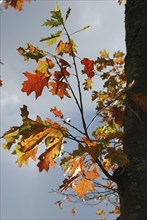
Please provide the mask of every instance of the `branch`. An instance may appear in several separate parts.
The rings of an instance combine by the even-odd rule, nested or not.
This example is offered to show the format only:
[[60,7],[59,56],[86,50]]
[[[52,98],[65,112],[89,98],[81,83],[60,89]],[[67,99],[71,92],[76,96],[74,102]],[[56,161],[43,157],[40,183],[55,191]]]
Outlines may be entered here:
[[[79,96],[80,100],[80,108],[81,106],[80,111],[82,119],[83,126],[86,136],[89,138],[88,134],[85,120],[84,115],[83,102],[82,98],[81,87],[79,77],[76,63],[75,56],[73,50],[72,48],[72,54],[73,62],[75,69],[76,76],[78,85]],[[69,42],[71,42],[71,39],[66,28],[64,24],[63,25],[64,29],[67,35]]]

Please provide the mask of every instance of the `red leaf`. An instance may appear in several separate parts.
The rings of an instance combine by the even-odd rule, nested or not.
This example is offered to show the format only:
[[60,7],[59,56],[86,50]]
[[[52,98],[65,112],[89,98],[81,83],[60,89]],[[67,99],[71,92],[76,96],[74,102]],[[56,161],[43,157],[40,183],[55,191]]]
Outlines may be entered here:
[[34,91],[36,94],[36,100],[40,95],[41,97],[42,92],[44,87],[47,86],[48,88],[48,83],[49,77],[46,77],[45,75],[38,71],[36,71],[35,74],[32,74],[28,72],[24,72],[24,75],[29,79],[25,81],[24,81],[22,89],[22,92],[26,92],[28,96],[29,95]]
[[53,87],[52,88],[50,91],[52,94],[53,95],[58,95],[61,99],[65,96],[66,96],[70,98],[70,96],[68,92],[67,93],[68,84],[65,82],[55,80],[54,82],[49,82],[49,85]]
[[3,81],[1,79],[0,82],[0,88],[3,84]]
[[62,112],[55,107],[50,109],[50,111],[56,116],[54,117],[58,117],[62,119],[63,117],[63,116]]
[[87,74],[88,77],[91,78],[94,76],[94,61],[92,60],[87,59],[89,58],[84,58],[81,62],[81,64],[85,65],[84,68],[84,70],[82,72]]

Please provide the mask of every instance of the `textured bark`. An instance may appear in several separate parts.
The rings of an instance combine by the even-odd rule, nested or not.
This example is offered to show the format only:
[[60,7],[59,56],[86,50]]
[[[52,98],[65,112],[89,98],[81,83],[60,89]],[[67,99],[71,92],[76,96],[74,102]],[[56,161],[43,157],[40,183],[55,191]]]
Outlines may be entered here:
[[[131,99],[131,93],[141,93],[147,96],[147,0],[127,0],[125,15],[126,37],[126,47],[127,51],[125,69],[127,80],[127,84],[135,80],[135,86],[128,92],[127,97],[125,127],[124,146],[124,150],[127,154],[130,160],[130,164],[127,167],[125,171],[120,177],[118,183],[118,187],[120,198],[121,214],[119,220],[147,220],[147,112],[142,111]],[[134,110],[139,116],[138,118],[133,112]],[[127,107],[128,104],[131,108]],[[132,107],[133,111],[130,110]]]

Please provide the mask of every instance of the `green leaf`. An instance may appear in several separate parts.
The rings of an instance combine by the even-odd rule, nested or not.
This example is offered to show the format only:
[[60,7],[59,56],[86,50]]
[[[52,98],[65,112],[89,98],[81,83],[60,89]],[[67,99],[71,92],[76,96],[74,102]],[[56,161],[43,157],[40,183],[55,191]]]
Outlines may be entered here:
[[57,3],[56,6],[56,7],[55,11],[51,11],[51,19],[50,20],[46,20],[43,24],[43,26],[48,26],[52,28],[55,27],[62,25],[63,25],[63,18],[59,7]]
[[29,43],[26,43],[27,47],[28,48],[23,49],[25,48],[20,47],[17,49],[20,55],[24,56],[24,60],[27,61],[30,59],[35,59],[37,63],[38,61],[38,60],[46,56],[48,54],[44,51],[37,48],[39,47],[36,47]]
[[70,15],[72,9],[70,8],[69,7],[66,13],[65,22],[67,20]]
[[50,46],[54,44],[58,41],[59,41],[62,33],[62,31],[59,31],[53,34],[51,34],[51,36],[46,38],[42,38],[40,41],[40,42],[45,41],[47,41],[46,46]]
[[72,33],[71,35],[72,35],[85,30],[89,28],[91,26],[89,25],[87,26],[86,26],[81,29],[77,31]]

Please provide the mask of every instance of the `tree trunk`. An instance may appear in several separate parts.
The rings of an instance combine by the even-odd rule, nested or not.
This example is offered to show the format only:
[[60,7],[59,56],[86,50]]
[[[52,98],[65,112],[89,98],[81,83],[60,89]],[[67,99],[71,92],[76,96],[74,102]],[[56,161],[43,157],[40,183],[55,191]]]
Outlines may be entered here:
[[129,90],[127,94],[126,109],[125,130],[124,143],[124,150],[127,154],[129,158],[130,162],[125,171],[120,177],[118,181],[118,187],[120,199],[121,213],[119,220],[147,220],[147,112],[144,111],[132,100],[131,95],[135,93],[135,94],[142,93],[143,95],[147,95],[147,0],[127,0],[125,15],[126,39],[126,47],[127,51],[125,69],[128,84],[134,80],[135,80],[135,85]]

